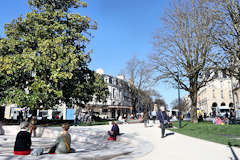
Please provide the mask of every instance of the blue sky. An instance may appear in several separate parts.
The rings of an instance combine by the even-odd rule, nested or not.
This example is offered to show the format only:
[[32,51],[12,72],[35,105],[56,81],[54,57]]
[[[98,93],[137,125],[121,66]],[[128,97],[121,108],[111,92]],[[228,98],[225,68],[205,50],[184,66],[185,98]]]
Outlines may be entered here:
[[[98,25],[98,30],[90,32],[95,36],[91,41],[88,47],[93,50],[92,59],[90,66],[91,69],[103,68],[106,74],[117,76],[120,72],[120,70],[124,68],[127,61],[135,55],[140,59],[147,59],[148,55],[153,51],[153,47],[151,43],[154,30],[155,31],[161,27],[160,17],[163,16],[164,10],[169,6],[169,1],[163,0],[87,0],[88,6],[87,8],[82,8],[78,9],[81,15],[87,15],[92,19],[97,21]],[[23,16],[30,10],[28,6],[27,0],[5,0],[1,2],[0,13],[0,35],[3,36],[3,30],[4,24],[12,22],[11,20],[22,15]],[[173,99],[177,98],[177,89],[172,89],[166,84],[161,84],[155,87],[169,105]]]

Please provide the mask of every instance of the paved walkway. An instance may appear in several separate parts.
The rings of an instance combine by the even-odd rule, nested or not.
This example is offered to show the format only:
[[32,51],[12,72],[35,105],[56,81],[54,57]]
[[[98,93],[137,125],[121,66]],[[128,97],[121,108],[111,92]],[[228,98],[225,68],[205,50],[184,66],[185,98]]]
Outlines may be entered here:
[[124,125],[120,125],[121,132],[137,134],[139,138],[141,138],[151,142],[153,146],[152,150],[149,154],[144,155],[140,158],[137,158],[137,160],[195,160],[240,160],[240,148],[232,147],[232,152],[230,147],[225,145],[215,143],[186,136],[176,133],[167,130],[166,133],[169,134],[166,138],[161,138],[161,130],[162,129],[158,128],[159,124],[155,124],[154,126],[146,128],[143,127],[143,124],[128,124]]
[[[115,160],[185,160],[240,160],[240,148],[231,148],[228,146],[198,139],[171,132],[167,130],[166,132],[168,136],[164,138],[161,138],[161,130],[158,126],[159,124],[154,125],[151,127],[145,128],[143,123],[136,124],[129,124],[119,125],[121,132],[125,134],[122,136],[122,140],[129,142],[132,141],[132,144],[137,147],[133,147],[134,151],[129,155],[124,156],[121,158],[116,157]],[[89,140],[94,141],[90,144],[98,145],[100,147],[108,145],[114,147],[115,142],[111,143],[106,140],[107,136],[103,136],[111,127],[109,124],[104,126],[82,127],[71,127],[72,138],[74,139],[78,138],[79,142],[75,142],[73,145],[77,150],[81,149],[81,147],[87,149],[90,141]],[[48,155],[44,155],[37,158],[38,159],[66,159],[96,159],[101,160],[106,158],[99,158],[99,154],[104,157],[105,153],[107,155],[112,155],[113,150],[109,150],[109,153],[101,148],[98,152],[81,152],[74,154],[66,154],[66,156],[60,155],[55,155],[52,157]],[[2,136],[2,140],[0,139],[0,159],[21,159],[20,158],[12,154],[12,150],[15,138],[11,137]],[[49,132],[45,131],[48,139],[41,138],[41,141],[38,137],[33,139],[35,147],[39,143],[40,147],[42,143],[50,144],[49,139],[50,137],[54,142],[56,135],[55,131],[61,130],[61,128],[56,129],[52,128],[53,130],[49,130]],[[7,135],[15,135],[16,129],[17,126],[4,126],[9,128]],[[119,150],[125,149],[127,147],[121,147],[119,143],[116,143],[115,154],[120,153]],[[27,157],[22,157],[22,159],[27,159]],[[6,154],[8,150],[9,154]],[[130,158],[132,157],[138,157],[136,158]],[[3,150],[6,149],[6,152]]]

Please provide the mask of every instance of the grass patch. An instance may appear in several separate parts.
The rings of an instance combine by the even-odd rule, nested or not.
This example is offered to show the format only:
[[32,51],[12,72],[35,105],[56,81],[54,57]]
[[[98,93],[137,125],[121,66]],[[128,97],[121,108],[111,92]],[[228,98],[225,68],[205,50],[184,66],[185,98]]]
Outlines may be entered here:
[[[232,146],[240,147],[240,125],[214,125],[210,122],[202,122],[195,124],[188,121],[183,121],[182,124],[182,128],[178,129],[171,129],[172,131],[189,136],[198,138],[206,140],[223,144],[228,145],[230,142]],[[178,127],[178,122],[173,122],[173,126]]]
[[109,121],[95,121],[90,124],[91,123],[84,123],[80,125],[82,126],[88,126],[101,125],[108,125],[109,123]]
[[[91,123],[81,123],[80,127],[81,126],[87,126],[102,125],[108,125],[109,123],[109,121],[105,120],[107,121],[103,120],[105,121],[95,121]],[[58,127],[62,126],[63,122],[53,122],[55,123],[51,122],[50,123],[44,124],[41,125],[40,123],[40,126],[51,127]],[[68,121],[70,122],[65,122],[63,123],[68,123],[73,126],[74,126],[73,121]]]

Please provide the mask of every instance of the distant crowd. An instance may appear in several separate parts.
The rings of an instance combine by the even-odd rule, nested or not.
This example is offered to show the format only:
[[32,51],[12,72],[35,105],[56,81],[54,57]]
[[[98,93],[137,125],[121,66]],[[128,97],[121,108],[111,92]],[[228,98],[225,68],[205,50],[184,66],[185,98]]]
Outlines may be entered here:
[[233,110],[231,110],[230,113],[226,112],[224,116],[215,116],[212,122],[213,124],[218,125],[226,125],[233,124],[237,124],[236,116],[236,112]]

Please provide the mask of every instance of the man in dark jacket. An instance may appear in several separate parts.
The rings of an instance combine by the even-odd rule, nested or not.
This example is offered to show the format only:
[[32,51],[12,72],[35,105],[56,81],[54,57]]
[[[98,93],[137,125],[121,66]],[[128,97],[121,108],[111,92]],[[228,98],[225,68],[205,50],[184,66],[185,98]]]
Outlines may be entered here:
[[28,122],[22,122],[20,125],[21,130],[19,130],[21,131],[17,134],[15,143],[14,148],[14,154],[17,155],[26,155],[30,154],[31,150],[31,143],[32,145],[31,138],[31,134],[28,132],[27,131],[29,124]]
[[165,107],[163,105],[158,113],[158,118],[160,123],[160,127],[162,131],[162,135],[161,138],[164,138],[165,134],[165,129],[168,124],[169,120],[167,115],[165,111]]

